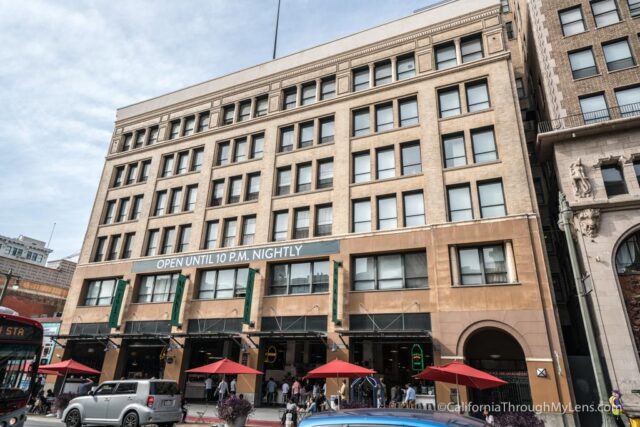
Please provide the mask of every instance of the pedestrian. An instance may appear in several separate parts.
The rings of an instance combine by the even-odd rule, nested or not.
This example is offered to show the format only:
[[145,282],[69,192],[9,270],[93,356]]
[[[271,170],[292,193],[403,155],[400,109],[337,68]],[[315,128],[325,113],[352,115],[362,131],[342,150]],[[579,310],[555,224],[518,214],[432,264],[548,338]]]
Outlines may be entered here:
[[227,394],[228,394],[229,388],[224,376],[223,376],[217,388],[218,397],[218,401],[220,402],[224,400]]
[[231,381],[229,385],[230,396],[231,395],[235,395],[236,393],[236,378],[234,377]]
[[296,405],[300,403],[301,391],[301,385],[297,378],[295,378],[292,387],[291,386],[293,396],[292,399],[293,401]]
[[273,378],[274,377],[270,377],[268,382],[267,385],[267,403],[272,405],[275,404],[276,400],[276,389],[277,385]]
[[384,378],[382,376],[379,381],[380,381],[380,383],[378,387],[378,394],[377,398],[378,408],[384,408],[386,404],[386,386],[384,382]]
[[611,408],[611,412],[618,427],[624,427],[625,425],[622,419],[622,413],[624,412],[623,405],[621,399],[621,393],[617,390],[613,390],[610,398],[609,399],[610,406]]
[[495,421],[493,415],[491,415],[487,407],[483,410],[483,414],[485,419],[486,424],[490,426],[494,426],[495,425]]
[[404,402],[406,408],[411,408],[411,409],[415,408],[416,396],[416,392],[415,390],[410,383],[407,383],[405,387],[406,387]]
[[211,375],[209,375],[205,380],[205,398],[207,402],[212,401],[213,399],[213,380]]
[[340,400],[345,402],[347,401],[346,392],[347,394],[347,389],[346,380],[344,380],[343,379],[342,384],[339,390],[339,394]]
[[313,385],[312,390],[312,395],[313,399],[316,399],[320,391],[320,388],[317,382],[316,381]]
[[281,387],[282,392],[282,396],[283,402],[284,403],[286,404],[289,400],[290,396],[289,395],[290,387],[287,381],[285,380],[284,380]]

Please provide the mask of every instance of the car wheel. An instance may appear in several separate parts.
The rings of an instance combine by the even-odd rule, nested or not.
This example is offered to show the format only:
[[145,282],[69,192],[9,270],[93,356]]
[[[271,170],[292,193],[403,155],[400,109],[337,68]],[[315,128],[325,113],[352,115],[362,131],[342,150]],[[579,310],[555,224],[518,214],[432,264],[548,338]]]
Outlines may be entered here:
[[139,419],[137,413],[132,411],[125,414],[124,419],[123,417],[122,427],[138,427],[139,421]]
[[72,409],[67,415],[65,419],[65,423],[67,427],[81,427],[81,415],[78,409]]

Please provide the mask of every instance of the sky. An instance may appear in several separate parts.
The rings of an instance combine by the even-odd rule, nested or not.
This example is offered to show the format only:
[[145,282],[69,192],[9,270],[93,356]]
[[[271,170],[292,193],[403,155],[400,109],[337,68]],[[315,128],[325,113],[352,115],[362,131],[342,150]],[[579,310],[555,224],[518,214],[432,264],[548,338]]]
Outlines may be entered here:
[[[16,237],[20,234],[48,242],[54,222],[56,226],[49,247],[53,249],[50,261],[80,252],[114,125],[116,109],[143,100],[270,60],[272,55],[277,0],[91,0],[0,0],[0,158],[0,235]],[[411,14],[414,10],[437,2],[433,0],[282,0],[277,55],[282,56]]]

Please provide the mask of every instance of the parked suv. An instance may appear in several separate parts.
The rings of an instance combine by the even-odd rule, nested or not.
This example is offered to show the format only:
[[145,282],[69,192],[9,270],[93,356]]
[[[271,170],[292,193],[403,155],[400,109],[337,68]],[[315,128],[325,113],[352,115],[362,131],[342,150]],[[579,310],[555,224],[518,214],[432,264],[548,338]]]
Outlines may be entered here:
[[175,381],[159,380],[133,380],[111,381],[104,382],[94,391],[85,396],[78,397],[71,400],[62,417],[67,427],[80,427],[84,424],[136,427],[148,424],[156,424],[160,427],[171,427],[182,419],[181,397],[179,391],[178,385]]

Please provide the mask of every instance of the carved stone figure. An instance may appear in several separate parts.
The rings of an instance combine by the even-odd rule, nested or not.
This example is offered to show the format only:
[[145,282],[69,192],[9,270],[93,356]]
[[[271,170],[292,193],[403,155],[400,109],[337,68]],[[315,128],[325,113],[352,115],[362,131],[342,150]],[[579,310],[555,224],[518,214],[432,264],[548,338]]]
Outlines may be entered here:
[[577,161],[571,164],[570,169],[572,183],[575,195],[580,198],[585,198],[591,196],[592,192],[592,186],[588,178],[585,173],[581,158],[578,158]]
[[579,212],[577,216],[579,221],[580,227],[582,234],[588,237],[593,238],[597,236],[599,230],[600,214],[600,209],[595,209],[589,208],[583,210]]

